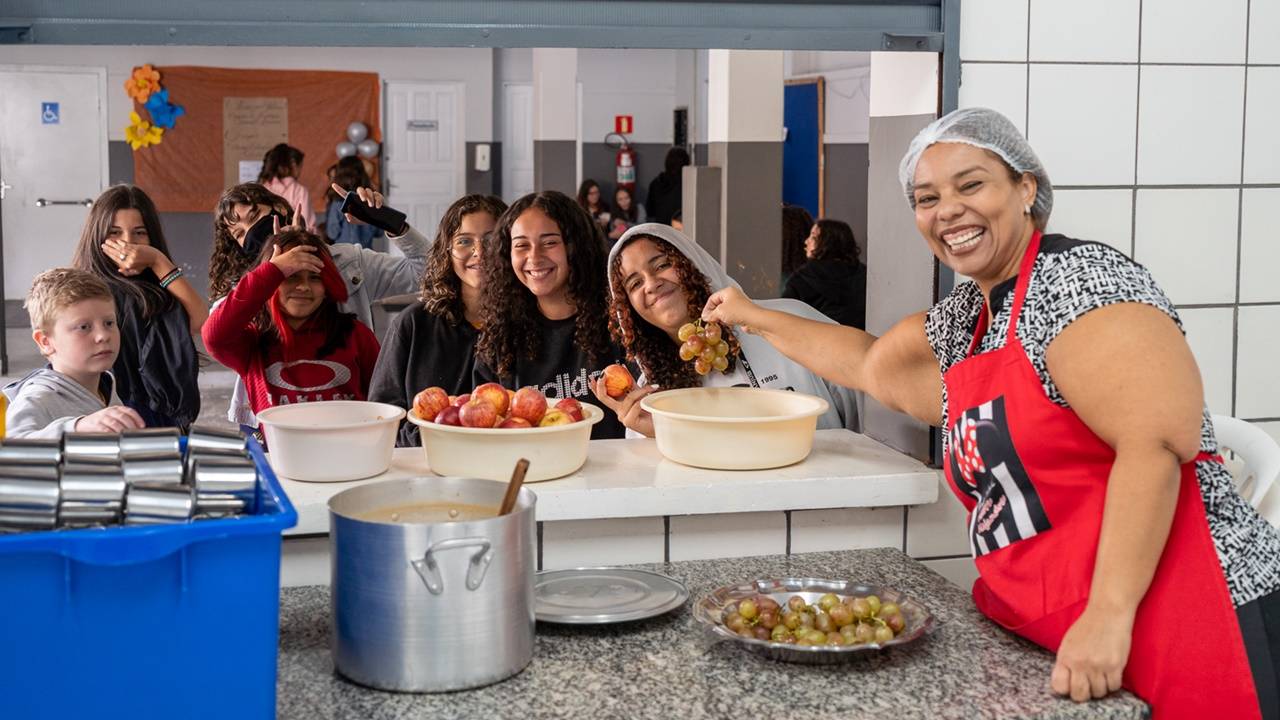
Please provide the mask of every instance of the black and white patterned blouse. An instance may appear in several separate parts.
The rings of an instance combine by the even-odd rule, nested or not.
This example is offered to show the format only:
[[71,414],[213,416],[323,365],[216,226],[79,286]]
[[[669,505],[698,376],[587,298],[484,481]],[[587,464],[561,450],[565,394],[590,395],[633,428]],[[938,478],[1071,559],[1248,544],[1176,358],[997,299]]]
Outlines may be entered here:
[[[1120,303],[1142,303],[1158,308],[1182,327],[1176,309],[1146,269],[1107,245],[1071,239],[1060,235],[1044,235],[1018,325],[1018,338],[1040,379],[1047,398],[1061,407],[1069,407],[1048,373],[1045,350],[1068,325],[1094,309]],[[1232,599],[1237,607],[1280,588],[1280,536],[1235,490],[1231,475],[1220,462],[1198,462],[1197,475],[1209,526]],[[927,313],[925,332],[943,372],[964,359],[983,308],[984,297],[974,281],[962,283]],[[1005,342],[1017,278],[1011,278],[992,290],[992,306],[998,310],[978,348],[978,354],[1000,348]],[[1201,451],[1212,454],[1218,451],[1209,412],[1206,407],[1201,432]],[[944,385],[942,410],[943,428],[948,428],[946,389]],[[945,444],[949,433],[941,433]]]

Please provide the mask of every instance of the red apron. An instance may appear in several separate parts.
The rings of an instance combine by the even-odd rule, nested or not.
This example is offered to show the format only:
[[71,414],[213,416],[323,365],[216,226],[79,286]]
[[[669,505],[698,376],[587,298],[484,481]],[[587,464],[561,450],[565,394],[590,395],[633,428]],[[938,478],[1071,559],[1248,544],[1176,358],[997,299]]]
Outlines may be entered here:
[[[949,443],[945,469],[951,488],[969,511],[970,544],[980,576],[973,586],[974,602],[985,615],[1006,628],[1054,652],[1068,629],[1083,611],[1088,598],[1103,515],[1105,489],[1116,453],[1070,410],[1056,405],[1047,397],[1037,373],[1016,337],[1017,325],[1041,239],[1036,232],[1021,262],[1006,343],[995,351],[973,355],[987,329],[987,309],[983,309],[967,358],[945,373]],[[1182,466],[1178,501],[1170,534],[1151,584],[1137,611],[1129,660],[1123,674],[1124,686],[1152,705],[1155,718],[1259,718],[1259,706],[1238,622],[1208,527],[1193,461]]]

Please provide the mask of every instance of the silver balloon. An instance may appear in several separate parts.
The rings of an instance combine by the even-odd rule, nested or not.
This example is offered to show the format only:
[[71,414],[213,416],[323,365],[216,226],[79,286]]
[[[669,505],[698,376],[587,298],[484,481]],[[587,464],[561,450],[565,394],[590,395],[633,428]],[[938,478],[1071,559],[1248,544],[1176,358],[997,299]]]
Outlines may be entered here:
[[359,143],[368,137],[368,128],[364,123],[357,121],[349,124],[346,131],[347,138],[352,143]]
[[373,158],[377,156],[379,151],[379,143],[371,139],[366,139],[357,144],[357,150],[360,156],[366,158]]
[[336,153],[339,158],[343,158],[353,156],[357,153],[357,147],[354,143],[345,141],[337,144],[336,149]]

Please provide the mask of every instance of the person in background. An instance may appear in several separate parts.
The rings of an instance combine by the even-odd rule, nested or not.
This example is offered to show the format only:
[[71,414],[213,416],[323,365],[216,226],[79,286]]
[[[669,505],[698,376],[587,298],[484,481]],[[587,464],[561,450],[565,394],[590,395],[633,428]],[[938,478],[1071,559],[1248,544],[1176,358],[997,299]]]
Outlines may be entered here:
[[57,268],[40,273],[34,279],[25,303],[33,327],[32,337],[48,364],[7,385],[3,390],[8,402],[6,413],[6,438],[60,439],[65,432],[118,432],[145,427],[142,418],[134,409],[120,405],[114,390],[114,379],[109,371],[115,361],[120,344],[116,310],[110,289],[102,279],[91,273],[73,268]]
[[792,273],[807,261],[805,245],[813,225],[813,218],[806,209],[800,206],[784,204],[782,208],[782,259],[781,266],[782,282],[784,286]]
[[[607,321],[607,300],[604,236],[579,204],[561,192],[545,191],[520,197],[499,219],[492,243],[485,245],[483,301],[481,307],[482,334],[477,344],[476,383],[496,381],[511,389],[533,385],[551,399],[591,397],[591,386],[604,368],[622,357],[621,349],[611,344]],[[604,419],[592,428],[592,439],[621,438],[626,431],[611,411],[606,410]]]
[[592,179],[586,179],[579,185],[577,196],[577,202],[589,215],[602,232],[606,230],[612,217],[610,210],[601,200],[601,190],[599,184]]
[[302,151],[285,143],[279,143],[265,153],[263,159],[263,166],[258,177],[258,182],[272,192],[286,200],[291,210],[289,216],[298,213],[307,230],[317,232],[317,222],[311,203],[310,191],[299,182],[304,156]]
[[[370,187],[372,183],[361,159],[353,156],[341,158],[334,167],[332,184],[326,194],[328,202],[325,215],[324,231],[330,243],[348,243],[372,250],[374,240],[385,235],[382,230],[368,224],[347,222],[341,209],[345,198],[345,194],[363,187]],[[335,187],[342,189],[345,193],[336,192]]]
[[206,303],[172,260],[154,203],[139,187],[119,184],[103,192],[91,206],[72,261],[73,267],[96,275],[109,286],[119,315],[117,325],[122,341],[113,369],[116,391],[125,405],[134,409],[149,427],[177,427],[185,431],[196,419],[200,410],[197,351],[191,336],[198,334],[208,315]]
[[[915,136],[900,165],[900,180],[919,232],[938,260],[967,278],[931,309],[908,316],[879,338],[850,327],[825,325],[757,306],[735,288],[714,293],[702,318],[751,329],[793,359],[834,382],[866,391],[884,405],[942,429],[946,481],[968,512],[967,534],[980,576],[971,590],[977,608],[998,624],[1056,654],[1046,688],[1081,703],[1126,688],[1150,704],[1154,718],[1271,718],[1280,713],[1280,535],[1238,492],[1221,458],[1194,356],[1182,332],[1178,311],[1148,270],[1108,245],[1045,233],[1054,201],[1047,169],[1010,119],[986,108],[966,108],[937,119]],[[1203,689],[1204,668],[1213,668],[1212,693]],[[1195,631],[1188,628],[1188,602],[1194,614]]]
[[671,224],[673,216],[682,209],[682,169],[692,161],[686,148],[676,146],[669,149],[664,159],[664,170],[650,182],[646,199],[649,212],[649,221]]
[[677,210],[672,216],[670,223],[671,227],[683,233],[684,227],[682,215],[682,210]]
[[[210,296],[216,302],[226,296],[241,276],[251,268],[268,238],[287,225],[290,209],[286,201],[255,182],[233,186],[223,193],[214,211],[214,247],[210,262]],[[343,312],[351,312],[368,327],[373,327],[372,302],[384,297],[413,292],[425,269],[429,241],[407,223],[398,228],[380,227],[400,250],[404,257],[398,257],[349,244],[335,244],[328,250],[346,287],[347,300],[340,305]],[[237,380],[228,413],[228,420],[250,428],[257,427],[243,384]],[[382,195],[368,188],[359,188],[355,192],[369,207],[382,207]]]
[[346,287],[323,239],[304,230],[292,229],[272,236],[262,249],[261,262],[234,287],[224,301],[214,308],[202,332],[208,353],[242,377],[253,413],[278,405],[329,400],[365,400],[380,347],[374,334],[352,314],[341,311],[339,303],[347,301]]
[[630,228],[647,221],[645,208],[643,204],[635,203],[631,191],[621,186],[615,190],[613,216],[609,226],[608,236],[611,241],[615,241],[623,235]]
[[804,246],[808,261],[795,270],[786,281],[782,297],[800,300],[841,324],[861,329],[865,328],[867,267],[860,261],[860,251],[850,226],[842,221],[823,218],[814,223]]
[[[484,247],[490,243],[498,219],[507,207],[498,197],[472,194],[455,201],[441,219],[422,279],[419,300],[407,307],[396,316],[385,335],[385,342],[374,370],[369,393],[369,400],[392,404],[410,410],[417,392],[437,385],[451,395],[467,393],[473,386],[474,350],[481,326]],[[405,420],[401,424],[397,440],[398,446],[417,446],[421,441],[417,427]]]
[[[859,429],[858,394],[826,380],[788,359],[763,339],[725,327],[721,336],[729,352],[705,375],[698,374],[693,363],[679,355],[683,342],[678,335],[681,327],[699,318],[701,310],[714,290],[739,286],[710,254],[679,231],[657,222],[632,227],[610,251],[608,270],[610,295],[609,322],[611,333],[643,371],[637,388],[622,399],[609,398],[601,381],[594,389],[598,401],[615,412],[628,429],[645,436],[653,436],[652,417],[640,407],[639,400],[653,390],[695,387],[758,387],[792,390],[820,397],[828,402],[828,410],[817,419],[817,427]],[[830,319],[795,299],[765,301],[772,307],[829,324]]]

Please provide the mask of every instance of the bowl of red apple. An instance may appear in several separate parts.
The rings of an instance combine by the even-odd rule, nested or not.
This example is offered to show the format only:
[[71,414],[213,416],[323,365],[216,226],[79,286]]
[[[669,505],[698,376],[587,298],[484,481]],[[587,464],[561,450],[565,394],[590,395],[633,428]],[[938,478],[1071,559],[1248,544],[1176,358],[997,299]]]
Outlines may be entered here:
[[407,419],[419,428],[423,448],[432,471],[439,475],[508,480],[513,466],[521,457],[530,461],[525,483],[562,477],[576,472],[585,463],[592,426],[603,418],[603,409],[571,398],[558,400],[546,398],[536,387],[526,387],[513,391],[495,383],[486,383],[463,395],[451,396],[441,387],[428,387],[416,395]]

